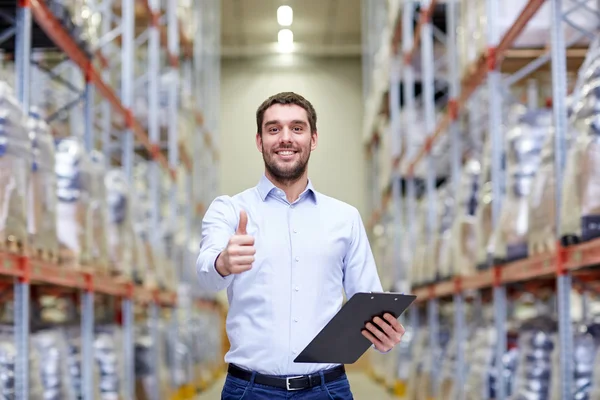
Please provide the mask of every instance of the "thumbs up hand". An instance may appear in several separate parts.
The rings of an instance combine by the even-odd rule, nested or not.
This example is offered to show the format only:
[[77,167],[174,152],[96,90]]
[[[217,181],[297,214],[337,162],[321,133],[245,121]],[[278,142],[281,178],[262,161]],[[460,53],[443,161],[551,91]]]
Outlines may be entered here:
[[250,270],[254,261],[255,250],[253,237],[247,234],[247,228],[248,216],[246,212],[242,210],[240,216],[238,227],[235,233],[230,239],[226,248],[218,257],[215,265],[218,272],[223,276],[227,276],[231,274],[238,274]]

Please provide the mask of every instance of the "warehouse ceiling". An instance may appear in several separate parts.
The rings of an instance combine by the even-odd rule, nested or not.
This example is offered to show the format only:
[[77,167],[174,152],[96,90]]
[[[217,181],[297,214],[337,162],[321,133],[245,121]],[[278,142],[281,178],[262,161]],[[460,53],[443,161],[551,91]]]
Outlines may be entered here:
[[221,23],[222,39],[222,55],[226,57],[257,56],[277,53],[277,34],[281,28],[277,21],[277,8],[282,5],[287,5],[293,8],[293,22],[290,28],[294,34],[295,52],[300,54],[323,55],[333,56],[338,55],[352,55],[359,56],[361,52],[361,0],[222,0]]

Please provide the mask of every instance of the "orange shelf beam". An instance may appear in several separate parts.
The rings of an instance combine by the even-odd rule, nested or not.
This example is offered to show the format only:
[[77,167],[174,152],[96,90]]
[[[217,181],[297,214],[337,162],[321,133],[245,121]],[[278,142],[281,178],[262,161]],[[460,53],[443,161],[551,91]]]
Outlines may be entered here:
[[[0,252],[0,276],[13,277],[36,284],[44,284],[80,290],[92,290],[97,293],[118,297],[128,297],[130,284],[121,282],[109,276],[99,276],[86,272],[76,270],[16,254]],[[156,296],[145,287],[133,286],[133,297],[136,302],[146,303],[156,298],[162,306],[174,306],[177,300],[176,293],[167,291],[158,292]]]
[[[557,276],[557,254],[547,253],[538,255],[480,272],[470,276],[457,277],[452,281],[446,281],[433,285],[417,288],[413,292],[417,297],[417,301],[422,302],[434,297],[438,298],[450,296],[458,290],[473,290],[493,287],[496,281],[505,284],[531,281],[537,279]],[[577,270],[600,264],[600,238],[592,241],[566,248],[566,268],[570,270]],[[496,277],[496,271],[500,276]]]

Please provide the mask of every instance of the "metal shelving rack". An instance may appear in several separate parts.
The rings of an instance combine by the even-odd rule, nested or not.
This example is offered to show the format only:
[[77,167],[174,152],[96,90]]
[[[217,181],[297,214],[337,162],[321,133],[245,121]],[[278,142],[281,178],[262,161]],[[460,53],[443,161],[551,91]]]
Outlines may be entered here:
[[[219,0],[204,1],[194,5],[195,23],[192,37],[188,37],[177,14],[178,1],[166,1],[166,11],[159,0],[106,0],[91,2],[94,10],[102,13],[102,25],[97,47],[90,50],[82,47],[52,11],[50,0],[20,0],[10,4],[3,3],[2,17],[13,23],[2,35],[2,42],[14,36],[15,44],[15,93],[26,115],[29,111],[34,90],[31,86],[31,66],[33,62],[34,32],[43,32],[52,48],[62,53],[64,59],[53,71],[46,71],[51,78],[60,81],[66,63],[84,79],[81,88],[77,87],[77,73],[66,79],[70,87],[79,90],[78,99],[66,105],[60,113],[79,112],[76,107],[82,106],[84,125],[84,141],[86,150],[101,149],[109,162],[120,164],[132,183],[134,165],[139,157],[148,157],[153,161],[150,181],[153,211],[151,232],[160,233],[160,172],[167,172],[171,178],[169,193],[171,219],[175,221],[178,211],[187,217],[187,238],[192,239],[192,225],[202,217],[205,201],[213,196],[216,168],[211,168],[218,158],[216,112],[218,101],[219,35]],[[159,289],[151,290],[133,282],[66,268],[19,253],[0,252],[0,276],[14,279],[16,362],[16,399],[29,399],[29,353],[31,286],[58,287],[81,291],[83,399],[93,399],[93,371],[94,295],[111,296],[120,301],[125,344],[125,369],[126,399],[135,399],[134,344],[134,306],[148,307],[151,318],[157,319],[163,307],[178,310],[178,293]],[[173,83],[168,89],[168,121],[166,150],[162,148],[159,121],[159,80],[162,74],[170,74]],[[140,83],[148,83],[148,131],[134,112],[134,94]],[[194,131],[186,143],[178,139],[178,117],[179,113],[187,113],[195,120]],[[186,79],[193,100],[185,110],[178,97],[182,73]],[[136,58],[136,49],[146,42],[148,62]],[[197,306],[217,311],[216,302],[196,300]],[[184,173],[183,188],[177,186],[178,173]],[[14,21],[8,6],[16,8]],[[123,150],[115,157],[115,147]],[[136,75],[136,68],[143,71],[141,76]],[[157,234],[151,240],[161,240]],[[172,312],[173,318],[177,318],[178,312]]]
[[[457,348],[455,385],[459,388],[457,398],[464,398],[464,345],[466,338],[465,307],[467,293],[491,291],[494,310],[494,321],[498,336],[495,354],[498,371],[502,365],[502,356],[507,348],[506,338],[508,305],[507,288],[516,283],[530,283],[554,277],[558,312],[561,390],[560,399],[572,398],[573,382],[572,334],[570,292],[583,281],[588,289],[593,288],[600,277],[598,268],[589,268],[600,264],[600,239],[564,248],[560,240],[560,210],[565,154],[565,133],[567,129],[567,62],[570,57],[582,57],[565,39],[563,29],[568,23],[568,14],[577,9],[586,8],[590,1],[574,2],[571,10],[566,10],[562,0],[528,0],[512,26],[501,36],[496,21],[501,1],[487,0],[485,4],[487,19],[486,51],[480,55],[464,76],[459,76],[456,44],[457,0],[444,1],[447,34],[442,40],[447,68],[443,77],[447,82],[449,97],[444,112],[438,116],[434,108],[434,69],[432,44],[435,37],[431,22],[431,11],[437,2],[433,0],[401,0],[386,2],[391,12],[398,11],[388,36],[382,39],[391,43],[388,62],[389,86],[378,92],[374,84],[369,85],[369,107],[365,127],[366,147],[369,157],[376,153],[383,136],[387,135],[392,148],[391,154],[376,155],[391,162],[390,184],[381,192],[372,196],[381,200],[374,205],[370,228],[382,223],[407,224],[404,232],[394,228],[394,246],[400,250],[407,241],[412,252],[415,248],[415,227],[419,212],[416,206],[418,182],[414,172],[419,163],[427,163],[424,196],[427,202],[427,224],[429,241],[434,224],[436,201],[432,148],[446,134],[451,140],[451,171],[448,178],[457,193],[462,166],[463,148],[456,123],[463,110],[469,110],[471,119],[479,120],[480,107],[487,107],[486,125],[492,144],[492,193],[494,199],[501,198],[501,169],[503,140],[501,99],[507,89],[551,61],[553,123],[556,130],[554,141],[556,192],[556,251],[537,255],[503,265],[496,265],[490,259],[486,268],[471,276],[458,276],[448,280],[408,289],[418,296],[418,306],[411,310],[409,325],[417,330],[420,312],[426,313],[430,334],[429,348],[436,349],[439,323],[438,302],[452,302],[454,307],[454,336]],[[514,54],[512,45],[545,2],[551,7],[551,41],[546,49],[534,50],[516,72],[501,74],[502,63],[510,60]],[[400,112],[411,115],[418,100],[422,101],[427,128],[425,145],[408,163],[408,170],[404,175],[398,167],[404,156],[407,132]],[[410,268],[396,249],[393,264],[397,284],[391,290],[407,291]],[[372,9],[386,7],[385,2],[377,3],[366,0],[366,30],[381,30],[367,17],[381,12]],[[440,387],[439,370],[431,367],[431,396],[438,398]],[[502,203],[493,200],[492,227],[497,225]],[[420,75],[423,88],[420,100],[416,97],[413,89],[416,74]],[[382,113],[390,122],[386,131],[378,130],[376,120]],[[496,399],[506,399],[504,378],[501,374]],[[487,84],[488,100],[484,104],[476,90]],[[593,37],[599,32],[588,32],[577,26],[583,36]],[[415,70],[415,55],[421,54],[420,70]],[[369,57],[373,52],[370,41],[363,55]],[[399,83],[403,83],[403,103],[400,107]],[[417,4],[421,11],[414,11]]]

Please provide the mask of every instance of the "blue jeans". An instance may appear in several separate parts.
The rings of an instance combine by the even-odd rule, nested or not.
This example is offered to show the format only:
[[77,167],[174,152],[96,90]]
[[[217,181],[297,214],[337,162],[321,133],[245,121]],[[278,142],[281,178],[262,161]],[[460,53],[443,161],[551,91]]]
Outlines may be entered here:
[[308,400],[354,400],[346,374],[331,382],[325,383],[321,371],[321,385],[308,389],[293,391],[258,384],[254,383],[254,374],[250,382],[229,375],[228,374],[222,391],[221,400],[281,400],[285,399]]

